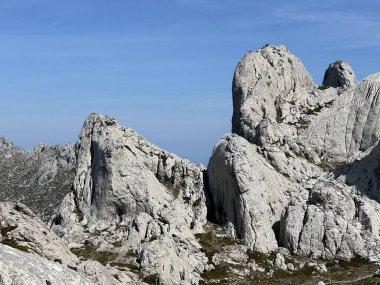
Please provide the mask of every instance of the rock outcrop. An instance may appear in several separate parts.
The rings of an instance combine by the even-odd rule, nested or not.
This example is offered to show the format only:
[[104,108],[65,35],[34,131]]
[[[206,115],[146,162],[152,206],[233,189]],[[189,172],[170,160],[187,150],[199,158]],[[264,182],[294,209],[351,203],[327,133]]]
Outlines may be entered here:
[[24,205],[20,203],[0,203],[0,230],[1,234],[0,239],[0,243],[12,246],[23,251],[34,253],[53,261],[75,268],[79,260],[75,255],[71,253],[64,241],[52,232],[50,230],[43,222]]
[[357,83],[350,65],[340,61],[330,65],[326,73],[323,86],[316,86],[301,62],[284,47],[269,45],[245,55],[236,68],[233,84],[233,106],[232,131],[236,135],[227,135],[218,142],[209,161],[208,174],[213,216],[222,224],[234,224],[237,235],[252,249],[268,253],[278,246],[285,246],[294,254],[316,258],[335,259],[349,259],[358,256],[374,261],[380,260],[378,224],[380,220],[379,195],[378,149],[380,124],[379,115],[380,74],[374,74]]
[[13,248],[0,244],[0,285],[28,284],[32,285],[51,284],[74,285],[80,284],[87,285],[93,285],[94,283],[84,275],[76,272],[58,263],[55,263],[36,255],[25,253]]
[[230,222],[235,225],[237,235],[253,250],[264,252],[269,252],[277,249],[277,242],[275,232],[271,228],[277,226],[284,208],[287,203],[289,197],[293,191],[297,191],[298,186],[276,171],[272,165],[265,160],[257,147],[251,144],[243,138],[233,134],[226,136],[219,141],[214,150],[208,165],[209,181],[211,188],[211,197],[214,209],[214,215],[217,220],[223,224]]
[[45,144],[36,145],[32,151],[28,152],[16,146],[2,137],[0,137],[0,167],[1,171],[0,184],[0,201],[16,202],[20,202],[26,205],[45,222],[47,222],[62,200],[70,191],[75,171],[75,160],[74,147],[72,144],[64,145],[58,145],[50,147]]
[[354,86],[357,82],[356,77],[351,67],[346,62],[342,61],[337,61],[335,62],[330,64],[328,68],[325,73],[323,81],[323,86],[327,86],[337,88],[341,87],[343,88],[350,87]]
[[20,203],[9,203],[0,202],[0,284],[114,284],[136,284],[138,276],[126,269],[120,271],[113,268],[105,267],[97,261],[87,261],[81,262],[78,257],[73,254],[67,246],[65,242],[54,233],[34,214],[24,205]]
[[0,284],[94,284],[98,285],[105,284],[135,284],[139,277],[135,274],[124,268],[123,271],[104,266],[96,261],[87,261],[81,262],[78,257],[71,252],[64,241],[54,233],[35,215],[25,205],[18,203],[0,202]]
[[117,251],[128,250],[137,253],[141,273],[145,276],[154,276],[160,284],[182,284],[197,283],[201,273],[206,269],[207,260],[193,234],[202,232],[202,227],[206,220],[206,205],[203,176],[204,170],[203,166],[194,164],[158,148],[130,129],[118,125],[113,118],[92,114],[86,119],[76,145],[77,167],[73,185],[73,190],[64,200],[58,212],[52,221],[51,228],[73,247],[83,246],[86,240],[97,247],[115,251],[115,243],[119,243]]

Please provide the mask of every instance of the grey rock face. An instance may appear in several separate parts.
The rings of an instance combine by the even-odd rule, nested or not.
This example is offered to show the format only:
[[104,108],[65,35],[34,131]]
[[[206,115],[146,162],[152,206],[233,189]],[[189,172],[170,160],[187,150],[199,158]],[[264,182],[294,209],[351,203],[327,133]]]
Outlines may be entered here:
[[330,64],[324,75],[323,84],[324,86],[328,86],[336,88],[340,87],[345,88],[354,86],[357,82],[355,75],[352,68],[346,62],[342,61],[337,61],[335,62]]
[[35,215],[24,205],[20,203],[15,204],[6,202],[0,202],[0,259],[5,259],[0,261],[0,284],[110,284],[135,284],[138,277],[126,269],[119,271],[113,268],[108,268],[95,261],[89,261],[81,262],[69,249],[64,241],[55,234]]
[[342,162],[350,162],[360,157],[363,152],[377,144],[380,137],[379,106],[380,82],[380,72],[366,78],[350,89],[344,92],[332,102],[332,106],[320,112],[317,117],[313,120],[305,131],[300,135],[299,142],[306,147],[315,151],[321,159],[325,161]]
[[46,259],[36,255],[25,253],[7,246],[0,244],[0,285],[27,284],[33,285],[50,284],[75,285],[79,284],[88,285],[95,284],[85,276],[58,263],[49,261]]
[[202,231],[202,227],[206,220],[206,209],[203,178],[204,168],[160,149],[129,129],[118,125],[114,119],[92,113],[87,119],[82,129],[76,148],[78,161],[72,192],[64,200],[52,223],[52,229],[73,246],[77,246],[89,239],[98,247],[111,247],[115,241],[121,241],[121,248],[132,250],[138,253],[142,272],[146,275],[157,275],[158,282],[165,284],[185,284],[197,282],[207,263],[207,258],[200,250],[200,246],[193,235]]
[[0,243],[13,246],[22,250],[37,254],[48,259],[48,260],[55,261],[68,266],[75,267],[79,261],[77,257],[71,253],[64,241],[50,231],[50,229],[24,205],[20,203],[15,204],[11,203],[0,203],[0,228],[1,234],[0,239]]
[[130,277],[127,273],[125,268],[122,272],[111,267],[105,267],[97,261],[84,261],[79,264],[77,271],[84,275],[95,284],[104,285],[102,284],[113,285],[128,285],[145,284],[143,283],[137,282]]
[[[244,137],[250,142],[254,142],[258,139],[256,135],[256,128],[263,118],[267,118],[273,120],[283,120],[285,116],[293,116],[289,109],[299,109],[299,104],[306,104],[309,92],[314,86],[312,79],[299,59],[294,56],[283,46],[275,46],[269,45],[254,52],[249,52],[241,59],[236,68],[233,81],[233,105],[232,132]],[[285,103],[284,100],[288,102],[295,101],[296,105],[280,107]]]
[[275,170],[258,152],[258,148],[237,135],[227,135],[217,144],[210,159],[208,167],[210,192],[213,203],[214,214],[215,218],[223,224],[231,223],[235,225],[237,236],[245,241],[246,244],[253,250],[264,252],[274,251],[277,247],[277,243],[274,229],[279,222],[282,211],[287,203],[287,196],[290,196],[293,191],[297,191],[297,186]]
[[378,96],[380,92],[380,74],[375,74],[357,83],[351,68],[346,63],[338,62],[330,66],[324,81],[331,88],[316,86],[300,61],[283,46],[268,46],[249,53],[239,62],[235,72],[233,84],[233,105],[232,132],[237,135],[228,135],[221,139],[215,147],[208,166],[209,185],[215,219],[222,224],[233,223],[238,236],[252,249],[264,252],[274,251],[278,246],[284,246],[294,254],[316,258],[335,259],[348,259],[358,256],[374,261],[379,260],[379,186],[378,157],[379,129]]
[[0,167],[1,171],[0,182],[0,201],[17,202],[21,202],[25,204],[45,222],[47,222],[66,194],[70,192],[71,185],[74,177],[75,167],[75,163],[74,146],[70,144],[61,146],[56,146],[50,147],[44,144],[39,144],[30,152],[25,151],[9,142],[4,138],[0,136]]
[[379,201],[379,181],[380,177],[378,172],[380,157],[378,145],[362,159],[338,169],[331,173],[320,178],[311,190],[308,199],[293,201],[288,206],[282,222],[283,231],[279,241],[297,254],[328,259],[336,258],[341,259],[348,259],[358,256],[377,262],[380,260],[379,237],[380,206]]

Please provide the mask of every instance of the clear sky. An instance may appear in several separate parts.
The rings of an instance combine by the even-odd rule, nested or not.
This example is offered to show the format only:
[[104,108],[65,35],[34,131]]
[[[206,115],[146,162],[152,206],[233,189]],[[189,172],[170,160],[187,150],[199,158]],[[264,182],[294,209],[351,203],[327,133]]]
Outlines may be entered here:
[[96,112],[113,116],[122,124],[129,126],[159,146],[186,158],[206,164],[213,147],[219,138],[229,131],[232,112],[231,93],[231,81],[236,64],[246,51],[257,49],[267,43],[284,44],[301,59],[318,85],[328,63],[338,59],[349,61],[359,79],[380,70],[380,1],[324,0],[313,1],[299,0],[286,1],[282,0],[107,0],[1,0],[0,8],[0,134],[28,150],[39,141],[51,144],[75,142],[87,113]]

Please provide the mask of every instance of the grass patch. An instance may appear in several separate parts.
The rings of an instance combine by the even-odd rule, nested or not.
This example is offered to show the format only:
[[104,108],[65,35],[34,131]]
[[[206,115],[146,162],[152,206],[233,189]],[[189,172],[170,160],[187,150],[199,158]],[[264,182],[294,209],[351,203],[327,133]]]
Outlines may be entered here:
[[334,162],[322,161],[318,166],[324,170],[331,171],[329,170],[333,170],[342,166],[346,163],[344,162]]
[[110,262],[110,266],[115,267],[123,268],[127,268],[134,272],[134,273],[138,273],[140,269],[138,265],[130,263],[124,262]]
[[16,243],[14,240],[8,239],[4,239],[0,242],[3,244],[8,246],[19,250],[25,252],[29,252],[29,248],[20,244]]
[[275,254],[268,254],[257,252],[256,252],[249,250],[248,249],[247,254],[250,260],[254,260],[256,264],[263,268],[267,270],[268,269],[272,268],[268,262],[266,261],[268,260],[272,260],[275,258]]
[[122,240],[119,240],[114,242],[111,244],[115,247],[121,247],[122,245]]
[[6,236],[8,232],[10,232],[17,228],[17,226],[10,226],[6,227],[2,227],[0,228],[0,232],[2,236]]
[[126,257],[137,258],[137,255],[134,251],[130,250],[126,253]]
[[214,267],[216,268],[205,272],[201,274],[202,279],[204,279],[199,283],[202,284],[229,284],[229,278],[231,274],[231,273],[228,272],[230,266],[224,263],[222,263]]
[[317,89],[321,90],[325,90],[331,87],[327,85],[321,85],[317,87],[319,88]]
[[114,260],[117,258],[118,254],[113,252],[101,251],[97,251],[96,247],[90,244],[87,244],[83,247],[71,250],[73,254],[84,260],[95,260],[99,262],[103,265],[105,265]]
[[143,282],[147,283],[148,284],[157,284],[158,282],[158,274],[153,274],[143,277]]
[[221,251],[222,247],[233,245],[238,243],[238,241],[230,237],[219,237],[215,236],[211,231],[204,233],[195,234],[195,236],[202,247],[202,249],[206,256],[211,260],[212,256],[216,253]]

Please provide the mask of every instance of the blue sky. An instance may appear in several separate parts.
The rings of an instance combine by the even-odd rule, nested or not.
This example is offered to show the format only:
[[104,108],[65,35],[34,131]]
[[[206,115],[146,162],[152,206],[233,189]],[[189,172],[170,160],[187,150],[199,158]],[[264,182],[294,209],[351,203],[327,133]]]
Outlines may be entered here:
[[348,60],[359,79],[379,70],[380,54],[380,1],[324,0],[316,1],[294,0],[290,1],[202,0],[115,0],[109,1],[91,0],[38,0],[2,0],[0,4],[0,134],[29,150],[38,142],[53,144],[75,141],[86,115],[93,112],[111,115],[121,123],[131,127],[156,144],[183,157],[206,164],[213,147],[219,138],[229,131],[232,111],[231,94],[231,81],[236,64],[246,51],[257,49],[267,43],[284,44],[303,61],[316,83],[320,83],[327,64],[338,59]]

